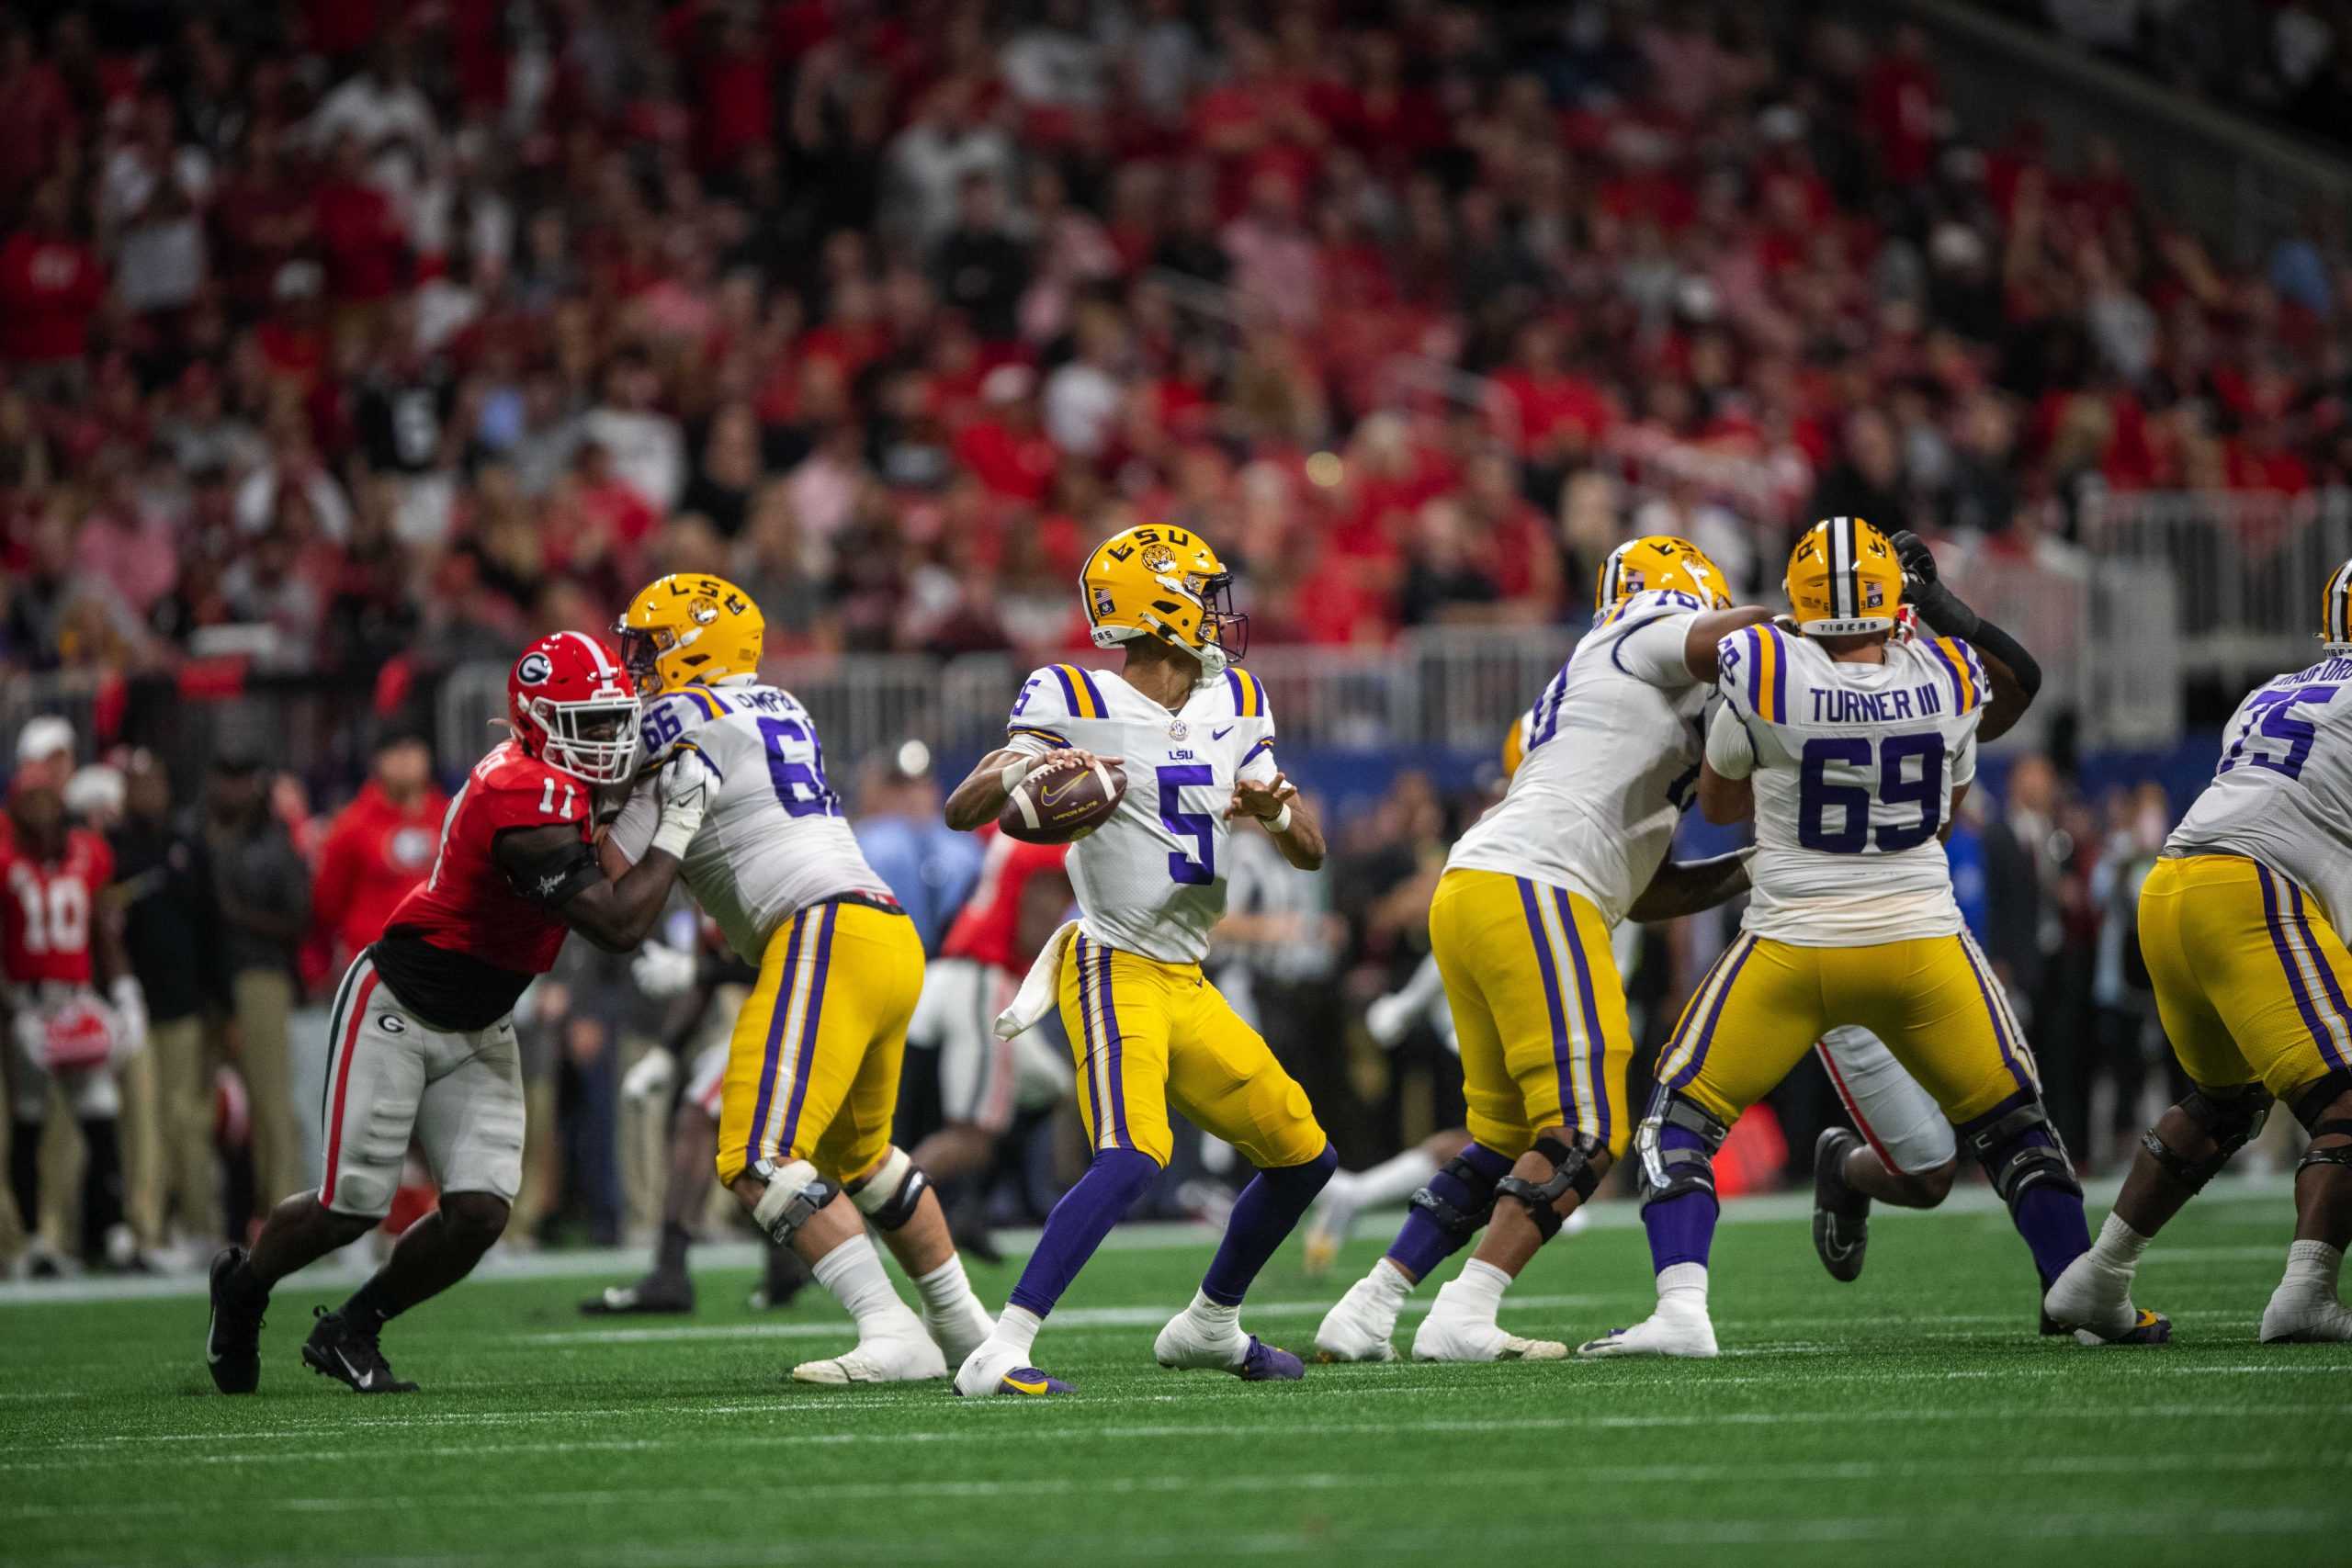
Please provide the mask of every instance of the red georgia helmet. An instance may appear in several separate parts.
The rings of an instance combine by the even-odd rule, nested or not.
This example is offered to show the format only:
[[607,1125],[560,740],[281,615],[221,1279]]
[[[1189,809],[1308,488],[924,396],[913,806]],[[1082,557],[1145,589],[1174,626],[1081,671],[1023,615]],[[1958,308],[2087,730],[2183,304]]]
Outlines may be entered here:
[[510,671],[508,719],[524,751],[556,769],[590,784],[619,783],[630,776],[637,752],[639,705],[633,683],[612,649],[595,635],[565,630],[540,639],[523,653]]

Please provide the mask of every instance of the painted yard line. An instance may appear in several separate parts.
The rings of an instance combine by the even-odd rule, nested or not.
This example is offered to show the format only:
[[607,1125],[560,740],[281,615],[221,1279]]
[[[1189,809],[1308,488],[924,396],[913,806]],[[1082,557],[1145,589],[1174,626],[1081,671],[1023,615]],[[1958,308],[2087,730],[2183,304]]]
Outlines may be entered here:
[[[480,1280],[628,1280],[643,1272],[649,1250],[640,1247],[518,1253],[503,1247],[494,1250],[474,1277]],[[201,1273],[157,1278],[86,1277],[72,1280],[0,1282],[0,1307],[205,1296],[208,1288]],[[1182,1220],[1122,1224],[1102,1243],[1104,1251],[1152,1251],[1192,1248],[1213,1249],[1220,1233],[1216,1227]],[[1810,1217],[1810,1193],[1793,1191],[1731,1199],[1723,1205],[1722,1225],[1783,1223]],[[2229,1179],[2200,1195],[2196,1210],[2281,1199],[2293,1191],[2287,1175],[2267,1174]],[[2006,1218],[2006,1210],[1989,1188],[1962,1188],[1937,1211],[1908,1211],[1880,1204],[1872,1216],[1899,1224],[1935,1216],[1974,1215]],[[698,1268],[756,1269],[764,1257],[762,1244],[732,1241],[700,1245],[694,1253]],[[1638,1230],[1641,1225],[1638,1206],[1628,1200],[1596,1204],[1590,1224],[1597,1230]],[[298,1285],[360,1279],[364,1272],[338,1254],[288,1278]],[[1366,1237],[1387,1235],[1402,1210],[1371,1211],[1360,1217],[1354,1232]],[[1023,1258],[1035,1246],[1035,1229],[1015,1229],[998,1233],[1008,1259]],[[2088,1184],[2095,1210],[2110,1202],[2119,1181],[2104,1179]],[[2162,1255],[2161,1244],[2148,1257]]]
[[[2108,1424],[2120,1417],[2206,1421],[2233,1418],[2273,1423],[2285,1416],[2346,1414],[2340,1404],[2245,1406],[2207,1404],[2132,1405],[2126,1413],[2108,1407],[2052,1411],[2041,1406],[1913,1407],[1717,1413],[1588,1414],[1512,1418],[1512,1427],[1554,1430],[1627,1430],[1802,1427],[1862,1422],[1916,1423],[2084,1420]],[[1031,1429],[1029,1441],[1152,1441],[1197,1437],[1227,1446],[1239,1438],[1319,1440],[1329,1435],[1492,1432],[1492,1420],[1450,1417],[1398,1417],[1383,1420],[1277,1422],[1237,1429],[1227,1420]],[[176,1455],[153,1455],[153,1460],[200,1463],[361,1461],[394,1457],[451,1457],[676,1450],[678,1438],[490,1441],[385,1449],[305,1450],[293,1453],[212,1454],[181,1461]],[[1004,1442],[1003,1425],[1036,1416],[1006,1418],[955,1427],[910,1430],[761,1431],[742,1427],[729,1431],[728,1448]],[[180,1438],[229,1444],[271,1439],[312,1441],[337,1429],[324,1426],[267,1432],[179,1434]],[[42,1445],[45,1451],[78,1448],[119,1456],[123,1446],[159,1441],[151,1436]],[[1083,1413],[1080,1404],[1003,1401],[965,1408]],[[695,1409],[693,1415],[793,1414],[795,1408],[776,1405],[734,1405]],[[69,1462],[0,1461],[0,1472],[74,1468]],[[561,1412],[566,1420],[642,1414],[641,1409]],[[488,1426],[551,1419],[536,1413],[511,1423],[476,1420],[401,1424]],[[1443,1389],[1391,1389],[1380,1392],[1441,1395]]]

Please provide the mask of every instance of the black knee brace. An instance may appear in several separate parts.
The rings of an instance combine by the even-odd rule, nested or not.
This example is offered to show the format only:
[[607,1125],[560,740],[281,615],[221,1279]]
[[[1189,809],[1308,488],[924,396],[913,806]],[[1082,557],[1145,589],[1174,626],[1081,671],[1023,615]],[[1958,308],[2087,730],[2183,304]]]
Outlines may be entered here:
[[2082,1193],[2066,1152],[2037,1096],[1975,1118],[1956,1130],[2013,1213],[2025,1193],[2045,1185],[2080,1197]]
[[1550,1176],[1541,1182],[1532,1182],[1514,1174],[1500,1179],[1494,1188],[1498,1197],[1510,1197],[1523,1206],[1546,1242],[1557,1234],[1564,1221],[1555,1205],[1563,1193],[1575,1190],[1580,1201],[1589,1198],[1600,1179],[1590,1161],[1604,1148],[1598,1139],[1579,1133],[1569,1145],[1549,1135],[1537,1140],[1532,1150],[1548,1160],[1554,1168]]
[[2293,1112],[2307,1133],[2315,1137],[2320,1134],[2320,1125],[2337,1100],[2352,1094],[2352,1072],[2339,1071],[2332,1072],[2302,1089],[2294,1097]]
[[2273,1101],[2270,1095],[2257,1084],[2233,1091],[2211,1092],[2193,1088],[2177,1107],[2213,1140],[2216,1152],[2202,1159],[2192,1159],[2171,1147],[2153,1126],[2142,1134],[2141,1145],[2163,1170],[2193,1193],[2201,1190],[2262,1128]]
[[[1430,1183],[1415,1190],[1409,1201],[1411,1206],[1427,1213],[1442,1232],[1464,1243],[1487,1224],[1494,1207],[1497,1186],[1464,1156],[1458,1155],[1445,1164]],[[1441,1182],[1449,1181],[1477,1200],[1474,1204],[1457,1201],[1438,1189]]]
[[874,1224],[886,1231],[898,1231],[913,1218],[922,1195],[930,1185],[926,1174],[903,1151],[894,1147],[883,1165],[851,1196],[854,1203]]
[[1694,1191],[1716,1193],[1711,1158],[1727,1138],[1729,1129],[1702,1107],[1663,1086],[1655,1091],[1648,1112],[1635,1134],[1641,1162],[1640,1180],[1643,1207]]

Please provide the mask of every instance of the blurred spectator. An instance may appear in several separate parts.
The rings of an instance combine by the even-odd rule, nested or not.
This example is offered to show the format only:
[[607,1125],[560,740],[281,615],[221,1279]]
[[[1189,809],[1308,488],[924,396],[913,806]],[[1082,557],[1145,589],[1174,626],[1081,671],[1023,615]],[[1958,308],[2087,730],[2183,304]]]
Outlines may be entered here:
[[939,784],[930,770],[929,753],[921,742],[909,742],[893,757],[870,761],[859,776],[854,828],[862,852],[907,910],[928,952],[935,952],[948,922],[963,904],[978,872],[983,846],[971,835],[950,831],[942,820]]
[[236,1064],[250,1098],[257,1200],[264,1209],[303,1187],[307,1179],[292,1089],[288,1019],[297,1000],[297,950],[310,930],[310,872],[267,795],[269,776],[252,754],[231,750],[216,756],[207,788],[203,840],[211,871],[221,943],[221,960],[232,998],[232,1038]]
[[431,750],[419,731],[397,727],[383,731],[377,743],[369,779],[326,829],[311,894],[311,917],[333,941],[332,969],[337,974],[382,932],[394,907],[431,872],[447,798],[433,782]]

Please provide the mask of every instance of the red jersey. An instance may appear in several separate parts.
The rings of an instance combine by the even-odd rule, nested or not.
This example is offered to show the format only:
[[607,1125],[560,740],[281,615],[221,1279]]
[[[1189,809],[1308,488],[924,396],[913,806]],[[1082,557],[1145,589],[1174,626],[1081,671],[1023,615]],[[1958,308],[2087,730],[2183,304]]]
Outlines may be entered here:
[[1041,873],[1061,873],[1070,846],[1028,844],[1004,835],[990,822],[980,830],[988,845],[974,889],[948,931],[941,949],[941,957],[966,959],[1018,973],[1036,956],[1019,950],[1019,917],[1023,892],[1030,880]]
[[328,928],[345,953],[355,953],[382,934],[400,902],[428,876],[436,856],[439,829],[448,803],[437,789],[428,787],[410,807],[400,807],[371,780],[334,819],[324,841],[312,894],[313,918]]
[[0,966],[10,982],[22,986],[51,981],[88,987],[95,981],[90,929],[101,890],[113,880],[114,855],[102,836],[86,829],[69,829],[62,856],[43,861],[19,843],[0,847],[0,880],[5,880],[6,896],[0,903]]
[[495,858],[494,842],[502,832],[561,823],[572,826],[584,848],[592,844],[592,786],[529,756],[509,739],[479,761],[443,819],[438,851],[430,876],[394,907],[384,937],[370,949],[379,969],[403,1002],[432,1022],[460,1031],[486,1028],[507,1014],[530,978],[552,968],[569,929],[548,901],[515,886]]

